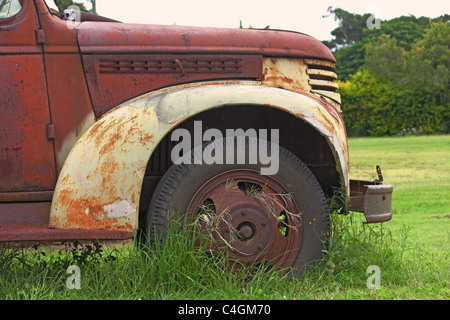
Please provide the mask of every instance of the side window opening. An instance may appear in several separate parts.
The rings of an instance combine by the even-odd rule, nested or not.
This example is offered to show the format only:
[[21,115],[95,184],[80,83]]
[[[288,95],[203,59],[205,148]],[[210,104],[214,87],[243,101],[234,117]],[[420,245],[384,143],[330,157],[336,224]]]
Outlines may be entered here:
[[3,19],[12,17],[19,13],[22,7],[20,1],[18,0],[0,0],[0,19]]

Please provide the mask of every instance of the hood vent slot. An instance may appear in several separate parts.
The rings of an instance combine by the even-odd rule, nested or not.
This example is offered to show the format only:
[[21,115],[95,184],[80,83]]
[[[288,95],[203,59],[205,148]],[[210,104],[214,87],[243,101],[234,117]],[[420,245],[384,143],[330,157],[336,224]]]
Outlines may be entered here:
[[337,76],[335,72],[335,64],[327,61],[314,59],[306,59],[304,60],[307,65],[307,71],[309,78],[309,83],[311,87],[311,92],[324,96],[330,99],[335,103],[340,104],[341,100],[339,93],[337,93],[338,85],[335,81],[337,80]]
[[188,57],[184,58],[177,56],[172,57],[155,57],[155,58],[126,60],[118,59],[100,59],[99,64],[99,71],[103,74],[178,74],[182,75],[187,74],[243,74],[243,63],[242,58],[210,57]]

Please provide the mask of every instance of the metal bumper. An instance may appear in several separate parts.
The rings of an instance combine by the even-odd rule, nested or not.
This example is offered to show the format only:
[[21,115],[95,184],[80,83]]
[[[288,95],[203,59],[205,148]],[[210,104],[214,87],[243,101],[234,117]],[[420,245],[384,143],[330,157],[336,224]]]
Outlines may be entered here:
[[350,180],[350,192],[349,211],[363,212],[365,216],[366,220],[364,223],[377,223],[389,221],[392,217],[391,204],[393,188],[392,185],[380,182],[367,181],[361,180]]

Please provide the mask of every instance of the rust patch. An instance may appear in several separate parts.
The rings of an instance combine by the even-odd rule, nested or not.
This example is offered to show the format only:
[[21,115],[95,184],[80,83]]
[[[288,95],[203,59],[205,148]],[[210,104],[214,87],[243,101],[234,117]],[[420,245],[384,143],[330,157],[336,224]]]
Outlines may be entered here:
[[108,138],[106,144],[103,145],[99,151],[100,154],[102,155],[106,155],[110,153],[114,148],[117,142],[122,139],[122,135],[120,133],[116,132],[115,133],[111,135],[109,139]]
[[115,158],[110,155],[108,157],[108,161],[103,162],[101,166],[100,167],[100,173],[104,175],[105,176],[115,172],[118,170],[119,170],[119,163],[113,159]]
[[310,92],[310,86],[308,82],[307,67],[301,59],[287,58],[267,58],[263,60],[262,84],[265,85],[291,90],[298,92]]
[[153,134],[150,135],[146,133],[145,135],[140,137],[140,142],[143,143],[141,142],[148,143],[153,142],[154,136]]
[[132,224],[128,221],[122,222],[118,222],[116,218],[109,218],[107,213],[105,207],[123,199],[116,199],[108,203],[101,203],[99,197],[91,196],[85,199],[75,199],[73,190],[60,190],[59,200],[62,208],[65,208],[65,214],[64,218],[57,216],[53,216],[52,225],[57,225],[61,227],[70,228],[97,229],[131,230],[133,229]]
[[294,80],[286,76],[280,75],[282,76],[273,76],[263,75],[263,83],[266,84],[271,83],[272,85],[270,86],[279,87],[286,87],[286,84],[290,84],[294,83]]

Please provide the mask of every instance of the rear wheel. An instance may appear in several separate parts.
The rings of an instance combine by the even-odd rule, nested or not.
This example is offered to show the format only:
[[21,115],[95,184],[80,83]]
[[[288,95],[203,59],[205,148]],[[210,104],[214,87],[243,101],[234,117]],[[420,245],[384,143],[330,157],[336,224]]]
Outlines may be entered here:
[[[196,228],[211,250],[225,250],[232,260],[244,264],[257,265],[261,263],[268,263],[280,269],[286,270],[292,267],[297,274],[304,266],[321,260],[329,229],[328,206],[321,187],[312,173],[306,165],[286,149],[279,147],[279,168],[277,174],[269,175],[260,175],[261,164],[183,164],[173,165],[164,175],[154,193],[148,211],[148,228],[151,237],[164,238],[164,234],[173,218],[187,214],[188,220],[196,223]],[[249,146],[248,139],[245,146],[248,152]],[[258,143],[268,143],[259,139]]]

